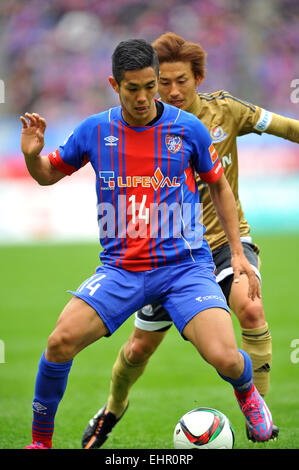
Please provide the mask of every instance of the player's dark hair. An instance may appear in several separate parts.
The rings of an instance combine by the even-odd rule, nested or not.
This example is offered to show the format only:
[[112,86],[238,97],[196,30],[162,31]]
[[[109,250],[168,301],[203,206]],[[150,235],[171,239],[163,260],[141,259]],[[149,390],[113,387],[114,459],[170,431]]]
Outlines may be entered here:
[[206,74],[205,67],[207,54],[200,45],[192,42],[186,41],[181,37],[172,32],[168,32],[163,34],[152,43],[153,48],[156,50],[160,64],[164,62],[190,62],[193,73],[195,77],[205,78]]
[[159,72],[159,63],[156,51],[154,49],[150,43],[142,39],[132,39],[120,42],[114,51],[112,57],[112,73],[118,85],[120,85],[120,83],[124,77],[125,71],[134,70],[140,70],[147,67],[152,67],[155,71],[158,78]]

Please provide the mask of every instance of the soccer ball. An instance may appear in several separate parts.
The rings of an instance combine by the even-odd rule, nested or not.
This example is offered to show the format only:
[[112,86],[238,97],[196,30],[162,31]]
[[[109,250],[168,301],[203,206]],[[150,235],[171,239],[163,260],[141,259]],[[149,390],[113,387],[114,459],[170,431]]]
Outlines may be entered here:
[[215,409],[202,407],[190,411],[181,417],[175,428],[173,437],[175,449],[232,449],[234,445],[234,431],[228,418],[221,412]]

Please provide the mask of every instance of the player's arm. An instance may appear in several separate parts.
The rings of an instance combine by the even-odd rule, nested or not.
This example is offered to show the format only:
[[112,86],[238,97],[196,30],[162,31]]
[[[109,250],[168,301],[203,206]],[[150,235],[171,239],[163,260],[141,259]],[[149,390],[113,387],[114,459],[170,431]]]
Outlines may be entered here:
[[63,173],[52,165],[47,155],[40,155],[44,146],[44,136],[46,128],[46,121],[36,113],[31,114],[29,113],[25,113],[25,117],[21,115],[20,119],[23,126],[21,136],[21,149],[24,155],[27,168],[31,176],[41,185],[52,185],[64,177],[66,173]]
[[210,136],[204,125],[197,120],[198,133],[201,138],[193,141],[195,149],[193,162],[196,170],[202,180],[208,184],[212,201],[229,243],[231,252],[231,263],[234,273],[234,282],[239,282],[240,274],[246,274],[248,278],[249,284],[248,296],[253,300],[261,295],[260,285],[253,269],[244,254],[243,247],[240,240],[239,223],[238,215],[235,198],[231,188],[224,175],[224,171],[218,155],[214,146],[211,142]]
[[242,135],[254,132],[259,134],[266,133],[281,137],[293,142],[299,143],[299,120],[294,119],[282,116],[264,109],[258,106],[249,103],[238,98],[234,97],[227,92],[224,92],[225,101],[227,105],[227,111],[233,115],[236,126],[238,130],[238,135]]
[[265,132],[276,136],[281,137],[293,142],[299,143],[299,120],[294,119],[286,117],[280,115],[275,113],[271,113],[271,120],[268,126],[265,130]]
[[208,183],[211,197],[216,211],[225,232],[230,245],[231,255],[231,262],[234,273],[234,282],[239,282],[240,274],[247,274],[249,281],[249,290],[248,295],[253,301],[256,296],[260,298],[261,294],[260,284],[250,264],[244,254],[240,238],[238,215],[234,196],[230,186],[223,173],[215,182]]

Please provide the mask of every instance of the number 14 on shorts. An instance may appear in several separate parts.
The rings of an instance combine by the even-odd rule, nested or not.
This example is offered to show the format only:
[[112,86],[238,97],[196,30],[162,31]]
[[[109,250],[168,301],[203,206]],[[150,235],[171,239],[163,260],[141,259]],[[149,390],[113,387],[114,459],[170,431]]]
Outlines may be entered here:
[[81,292],[84,288],[88,289],[90,291],[89,294],[90,296],[94,296],[93,295],[101,285],[99,281],[106,277],[106,275],[104,274],[102,275],[95,275],[90,278],[87,280],[79,287],[77,292]]

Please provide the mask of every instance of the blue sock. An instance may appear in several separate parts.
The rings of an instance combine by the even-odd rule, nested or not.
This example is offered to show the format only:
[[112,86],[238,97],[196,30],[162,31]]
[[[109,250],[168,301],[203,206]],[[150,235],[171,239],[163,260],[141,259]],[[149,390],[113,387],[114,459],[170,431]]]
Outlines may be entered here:
[[252,367],[252,363],[249,355],[244,351],[240,349],[239,350],[242,355],[243,355],[244,359],[244,370],[242,374],[238,379],[234,379],[224,376],[218,372],[219,375],[226,381],[232,384],[232,385],[236,392],[241,394],[245,394],[252,388],[253,382]]
[[33,412],[32,435],[33,441],[41,442],[50,447],[52,446],[52,437],[54,430],[54,419],[59,403],[63,396],[67,383],[68,375],[71,369],[72,361],[61,363],[53,363],[46,360],[44,352],[39,363],[38,373],[37,374],[35,388],[35,393],[33,401]]

